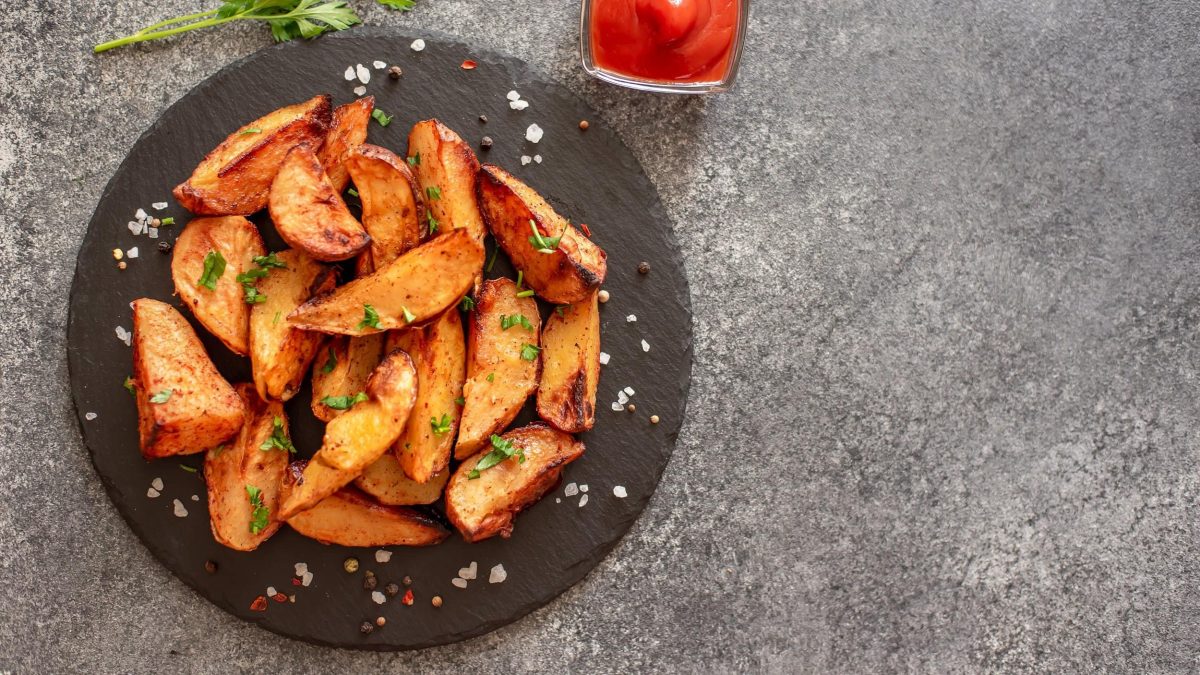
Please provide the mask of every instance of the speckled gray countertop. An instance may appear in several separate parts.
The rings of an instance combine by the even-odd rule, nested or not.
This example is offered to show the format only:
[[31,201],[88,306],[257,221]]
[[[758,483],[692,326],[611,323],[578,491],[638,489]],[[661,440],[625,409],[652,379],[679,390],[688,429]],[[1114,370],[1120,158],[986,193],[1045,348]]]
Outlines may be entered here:
[[110,505],[80,443],[68,395],[64,347],[67,295],[77,248],[100,191],[134,141],[165,107],[215,70],[269,43],[265,29],[239,25],[95,57],[89,45],[205,4],[186,0],[52,3],[42,0],[0,13],[0,253],[0,593],[0,671],[192,672],[417,670],[594,672],[615,671],[1194,670],[1200,663],[1197,458],[1200,453],[1200,192],[1200,5],[1190,2],[757,2],[741,79],[735,93],[709,98],[672,98],[621,91],[586,79],[576,61],[577,2],[425,0],[404,16],[354,0],[368,24],[440,29],[525,59],[588,99],[629,143],[658,187],[683,247],[695,308],[696,362],[688,416],[678,449],[650,506],[622,544],[577,588],[515,625],[466,643],[414,653],[366,654],[320,649],[279,638],[224,615],[178,582],[146,552]]

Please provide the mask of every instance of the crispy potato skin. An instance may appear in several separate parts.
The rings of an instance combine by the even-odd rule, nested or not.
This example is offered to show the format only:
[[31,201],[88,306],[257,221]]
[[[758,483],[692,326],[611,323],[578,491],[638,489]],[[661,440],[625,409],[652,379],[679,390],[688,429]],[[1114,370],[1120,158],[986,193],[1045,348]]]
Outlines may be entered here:
[[344,164],[358,192],[362,203],[362,223],[371,238],[371,245],[359,258],[368,257],[371,263],[363,268],[366,273],[384,266],[419,244],[425,220],[425,206],[414,178],[405,161],[390,151],[375,145],[363,144],[347,154]]
[[[422,324],[436,317],[459,301],[471,286],[474,278],[484,261],[484,248],[476,243],[467,232],[457,230],[438,237],[406,253],[370,275],[352,281],[332,291],[313,298],[287,317],[291,326],[305,330],[357,336]],[[380,317],[380,329],[362,326],[365,304],[371,304]],[[411,324],[405,321],[403,311],[406,307],[414,316]]]
[[[536,192],[504,170],[493,165],[484,165],[480,172],[479,189],[481,211],[489,229],[516,268],[524,273],[524,279],[539,296],[552,303],[568,304],[580,301],[601,284],[606,276],[606,254],[562,217]],[[532,235],[531,220],[535,223],[540,233],[546,237],[561,237],[557,249],[548,254],[538,252],[529,240]]]
[[429,546],[443,541],[449,534],[440,524],[418,511],[398,506],[388,506],[377,503],[353,488],[346,488],[336,492],[309,509],[290,518],[287,523],[298,533],[326,544],[360,547],[395,546]]
[[355,256],[370,244],[370,236],[349,211],[339,193],[334,190],[311,146],[302,144],[289,151],[271,186],[268,201],[269,213],[278,233],[289,245],[320,261],[341,261]]
[[477,542],[497,535],[506,538],[511,534],[516,514],[542,497],[557,483],[565,466],[583,454],[584,446],[581,442],[540,422],[536,422],[504,434],[503,438],[524,451],[526,462],[519,462],[515,456],[481,472],[477,479],[469,479],[470,470],[491,450],[490,446],[459,465],[447,486],[445,497],[446,515],[468,542]]
[[189,179],[175,188],[173,194],[177,201],[191,212],[201,215],[248,215],[260,210],[266,205],[269,188],[285,156],[294,146],[304,143],[317,147],[322,143],[331,122],[331,98],[327,95],[320,95],[306,101],[274,111],[245,125],[229,136],[202,160]]
[[595,421],[596,394],[600,371],[600,326],[597,293],[593,291],[587,298],[550,314],[541,333],[541,353],[542,367],[537,396],[538,416],[556,428],[567,433],[578,433],[591,429]]
[[420,195],[425,195],[430,187],[440,189],[441,198],[428,200],[427,207],[438,222],[440,232],[461,228],[467,230],[481,246],[486,233],[479,207],[476,186],[479,162],[471,147],[455,133],[435,118],[415,123],[408,137],[408,157],[421,156],[414,167]]
[[332,122],[325,140],[318,153],[318,157],[335,192],[340,195],[346,188],[350,178],[344,164],[347,154],[365,142],[368,134],[368,127],[374,107],[374,96],[366,96],[333,109]]
[[[394,447],[394,452],[404,473],[415,482],[424,483],[448,466],[460,417],[460,408],[455,400],[462,395],[466,372],[466,348],[461,319],[457,307],[452,307],[426,326],[390,332],[388,336],[388,349],[402,349],[412,358],[418,377],[417,397],[412,414]],[[449,417],[450,429],[443,433],[434,433],[433,421],[442,419],[444,415]]]
[[[220,374],[210,360],[192,327],[181,314],[167,303],[141,297],[133,302],[133,337],[134,385],[138,417],[140,449],[144,457],[151,458],[202,452],[221,443],[237,432],[243,424],[244,406],[234,389]],[[152,403],[150,398],[168,389],[171,393],[164,403]]]
[[298,306],[316,294],[332,290],[337,282],[334,270],[313,260],[299,251],[290,250],[278,253],[278,258],[287,268],[272,268],[267,277],[258,280],[257,288],[267,296],[266,302],[252,306],[250,322],[250,354],[253,378],[259,394],[265,399],[287,401],[296,393],[307,370],[325,340],[323,336],[298,330],[288,324],[284,318]]
[[[235,550],[252,551],[277,531],[282,523],[276,518],[282,483],[289,461],[289,452],[276,449],[265,452],[259,448],[274,432],[273,420],[281,418],[285,434],[288,428],[286,415],[280,402],[264,402],[258,395],[252,384],[244,383],[235,387],[246,408],[245,423],[237,436],[228,444],[210,449],[205,457],[204,474],[207,487],[211,529],[217,542]],[[260,489],[263,504],[270,514],[267,527],[256,534],[250,531],[253,510],[246,489],[248,485]]]
[[[314,415],[323,422],[329,422],[344,411],[332,408],[321,402],[326,397],[352,396],[365,389],[368,378],[381,361],[384,353],[384,334],[354,338],[339,336],[330,338],[313,363],[311,407]],[[335,364],[329,372],[325,372],[325,366],[329,363],[331,352]]]
[[[470,336],[467,357],[467,379],[463,388],[464,404],[454,457],[461,459],[471,456],[487,443],[491,435],[500,431],[514,419],[529,396],[538,387],[540,357],[531,361],[521,358],[523,344],[538,345],[540,318],[536,302],[532,297],[518,298],[516,285],[512,280],[501,278],[483,281],[476,298],[476,306],[469,323]],[[532,331],[516,324],[506,330],[501,327],[501,315],[524,315],[532,326]]]
[[402,431],[415,401],[417,384],[415,370],[408,355],[398,350],[387,355],[369,378],[366,386],[367,400],[354,406],[327,424],[321,448],[308,463],[303,474],[281,507],[281,517],[287,519],[313,506],[350,482],[387,451]]
[[[243,300],[243,289],[236,277],[254,267],[253,257],[265,255],[264,244],[255,225],[241,216],[198,218],[190,221],[179,236],[173,248],[171,272],[177,294],[205,328],[237,355],[247,355],[249,347],[249,327],[250,307]],[[204,268],[204,260],[211,251],[219,252],[226,262],[225,273],[217,280],[215,291],[197,285]]]
[[440,498],[450,476],[448,469],[444,469],[425,482],[417,482],[405,475],[396,457],[390,453],[385,453],[353,481],[357,487],[383,504],[396,506],[432,504]]

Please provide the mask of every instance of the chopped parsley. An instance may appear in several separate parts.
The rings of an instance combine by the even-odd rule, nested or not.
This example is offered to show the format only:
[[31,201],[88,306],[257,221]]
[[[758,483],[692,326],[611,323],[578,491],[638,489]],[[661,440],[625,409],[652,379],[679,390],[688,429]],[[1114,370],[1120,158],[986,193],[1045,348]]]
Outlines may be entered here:
[[532,361],[536,360],[540,351],[539,347],[526,343],[521,346],[521,359]]
[[515,297],[522,298],[534,296],[534,290],[522,290],[523,286],[523,271],[518,270],[518,275],[516,283],[518,291]]
[[358,192],[355,188],[351,187],[347,191],[348,194],[353,197],[360,197],[359,193]]
[[528,220],[534,236],[529,237],[529,241],[539,253],[549,254],[554,252],[557,248],[562,237],[544,237],[540,232],[534,220]]
[[226,267],[226,261],[222,255],[217,250],[210,250],[208,254],[204,258],[202,274],[198,280],[196,285],[215,291],[218,279],[223,275]]
[[256,286],[257,280],[268,276],[269,270],[273,268],[286,268],[286,264],[279,260],[276,253],[271,253],[265,256],[256,256],[252,259],[256,267],[238,275],[235,280],[243,286],[243,300],[248,304],[259,304],[267,301],[267,296],[259,291]]
[[131,376],[127,376],[124,381],[123,386],[131,395],[136,395],[135,385]]
[[465,404],[465,398],[462,396],[460,396],[455,399],[455,403],[460,406],[466,405]]
[[407,163],[411,166],[419,166],[421,163],[420,153],[417,153],[412,156],[407,157]]
[[247,128],[239,132],[241,135],[258,134],[262,133],[262,130],[259,128]]
[[361,391],[352,396],[327,396],[321,399],[321,403],[332,409],[341,410],[346,410],[359,403],[367,401],[369,397]]
[[565,310],[571,306],[569,305],[557,305],[553,311],[560,317],[565,318]]
[[361,330],[367,328],[381,329],[380,316],[371,304],[364,304],[364,319],[357,324],[357,329]]
[[425,190],[428,199],[433,200],[440,200],[441,196],[441,192],[439,186],[427,186]]
[[409,308],[402,306],[403,317],[406,323],[411,323],[415,320],[416,316],[407,309]]
[[479,460],[468,475],[468,479],[475,479],[480,476],[480,472],[488,469],[516,455],[522,464],[525,460],[524,450],[513,446],[512,442],[493,434],[490,438],[493,449]]
[[438,436],[444,435],[450,432],[452,424],[451,419],[448,414],[443,414],[440,420],[438,418],[430,417],[430,423],[433,433]]
[[493,372],[486,377],[487,382],[490,382],[488,383],[494,382],[495,377],[495,373]]
[[247,485],[246,488],[250,504],[253,508],[249,525],[249,530],[251,534],[257,534],[266,529],[269,523],[269,511],[265,506],[262,499],[261,490],[255,486]]
[[527,289],[519,292],[515,296],[519,298],[524,298],[531,297],[535,295],[535,291],[531,289]]
[[385,127],[389,125],[393,118],[393,116],[388,116],[385,112],[378,108],[376,108],[372,111],[371,116],[380,126]]
[[165,217],[160,220],[160,226],[167,226],[174,225],[175,221],[174,217]]
[[496,260],[499,248],[499,246],[495,245],[492,250],[489,257],[485,267],[485,272],[490,273],[491,272]]
[[166,389],[155,394],[149,399],[151,403],[159,404],[167,402],[173,394],[173,389]]
[[277,253],[273,252],[265,256],[256,256],[252,259],[254,264],[265,269],[274,268],[286,268],[286,263],[278,259]]
[[197,473],[198,469],[197,468],[187,464],[179,464],[179,468],[190,473]]
[[296,453],[296,449],[288,437],[283,427],[283,419],[277,415],[273,419],[273,430],[271,436],[258,447],[263,451],[268,451],[277,449],[286,451],[292,454]]
[[281,310],[277,310],[277,311],[274,316],[272,321],[272,325],[277,325],[281,317]]
[[427,219],[428,233],[432,236],[438,232],[438,226],[439,222],[433,215],[430,210],[427,214]]
[[324,374],[330,374],[337,365],[338,361],[334,349],[330,348],[328,351],[328,358],[323,366],[320,371]]
[[475,308],[475,301],[469,296],[464,296],[460,302],[459,307],[461,311],[465,312],[469,312]]
[[510,316],[503,313],[500,318],[500,323],[503,330],[507,330],[515,325],[519,325],[531,331],[533,330],[533,326],[523,314],[514,315]]

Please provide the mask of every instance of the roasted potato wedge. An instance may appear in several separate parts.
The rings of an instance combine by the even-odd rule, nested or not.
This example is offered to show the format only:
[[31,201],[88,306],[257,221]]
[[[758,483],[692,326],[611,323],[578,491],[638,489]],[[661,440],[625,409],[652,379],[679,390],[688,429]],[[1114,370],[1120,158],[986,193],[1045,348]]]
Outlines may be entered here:
[[403,351],[394,351],[386,356],[367,381],[365,392],[367,400],[358,403],[328,423],[326,427],[322,446],[305,468],[303,473],[281,507],[281,517],[286,519],[313,506],[350,482],[387,451],[402,431],[416,398],[416,374],[411,360]]
[[421,195],[430,197],[425,204],[441,233],[453,229],[466,229],[481,246],[486,233],[479,207],[476,186],[479,163],[471,147],[455,133],[435,118],[415,123],[408,137],[408,155],[412,160]]
[[379,504],[354,488],[345,488],[327,497],[310,509],[292,516],[287,522],[292,529],[305,536],[324,543],[355,547],[404,546],[426,546],[439,543],[449,535],[448,531],[433,519],[414,509]]
[[363,270],[369,272],[382,267],[419,244],[425,221],[425,209],[414,178],[405,161],[390,151],[375,145],[363,144],[348,153],[344,165],[358,192],[362,205],[362,223],[372,240],[370,246],[359,258],[369,257],[371,264]]
[[[247,355],[249,347],[249,328],[250,306],[243,299],[243,288],[237,277],[254,267],[253,257],[265,255],[264,243],[255,225],[242,216],[198,218],[190,221],[179,236],[173,248],[171,270],[176,292],[204,327],[237,355]],[[214,253],[213,261],[223,261],[224,271],[215,281],[215,288],[211,289],[199,283],[205,271],[206,261]]]
[[286,267],[270,269],[268,276],[258,280],[257,289],[267,297],[264,302],[252,306],[250,322],[250,354],[253,378],[259,394],[265,399],[287,401],[298,391],[304,376],[325,339],[322,335],[297,330],[284,319],[298,306],[316,294],[332,290],[337,283],[334,270],[313,260],[299,251],[289,250],[276,255]]
[[425,482],[417,482],[406,476],[395,456],[390,453],[385,453],[374,463],[367,468],[354,482],[357,487],[383,504],[398,506],[431,504],[439,499],[450,476],[449,469],[444,469]]
[[541,359],[542,367],[537,396],[537,408],[539,416],[556,428],[567,433],[579,433],[590,429],[594,426],[596,395],[600,369],[600,325],[596,291],[594,291],[585,299],[552,312],[547,319],[541,335]]
[[335,336],[328,341],[315,360],[313,365],[311,406],[314,416],[324,422],[328,422],[344,411],[331,407],[324,402],[327,397],[336,397],[352,396],[364,390],[368,378],[381,361],[384,353],[384,334],[354,338],[343,336]]
[[197,335],[185,318],[169,304],[143,297],[134,301],[132,341],[134,369],[133,381],[137,407],[140,449],[146,459],[202,452],[219,444],[238,432],[243,423],[244,405],[231,385],[222,377],[207,355]]
[[[272,436],[289,439],[286,415],[280,402],[263,402],[252,384],[244,383],[235,387],[246,409],[245,421],[239,434],[228,443],[211,448],[205,457],[204,476],[207,487],[211,529],[217,542],[234,550],[250,551],[255,549],[282,525],[276,517],[280,500],[280,493],[290,454],[286,448],[272,447]],[[250,495],[250,487],[257,493],[257,503]],[[259,507],[266,510],[262,518],[256,512]],[[277,419],[280,426],[278,430],[274,427]]]
[[290,150],[273,181],[268,198],[269,213],[279,235],[290,245],[321,261],[339,261],[353,257],[370,244],[370,238],[363,226],[353,217],[338,192],[333,188],[311,146],[304,143]]
[[[287,317],[291,326],[305,330],[358,336],[420,324],[434,318],[459,301],[469,288],[484,259],[484,248],[473,240],[469,233],[455,231],[439,237],[406,253],[370,275],[352,281],[331,292],[315,297]],[[377,315],[377,325],[370,325],[368,308]]]
[[335,192],[340,195],[346,188],[350,178],[344,164],[347,154],[365,142],[368,134],[368,127],[374,107],[374,96],[366,96],[347,104],[334,108],[332,116],[332,122],[325,140],[318,153],[318,157]]
[[267,203],[268,191],[285,156],[296,145],[307,143],[313,147],[321,145],[331,122],[331,98],[327,95],[321,95],[304,102],[278,109],[243,126],[229,136],[204,158],[187,180],[172,191],[177,201],[191,212],[202,215],[248,215],[263,209]]
[[580,441],[539,422],[505,433],[502,438],[523,454],[525,462],[514,456],[479,472],[476,478],[469,477],[476,466],[493,448],[486,448],[460,465],[450,480],[445,495],[446,515],[468,542],[476,542],[497,535],[507,538],[511,534],[515,515],[539,499],[557,484],[564,466],[582,455],[585,447]]
[[394,448],[394,452],[405,474],[413,480],[423,484],[448,466],[460,417],[460,408],[456,401],[462,396],[466,370],[466,349],[461,319],[457,307],[451,307],[437,319],[423,327],[388,333],[388,350],[401,349],[412,358],[418,376],[418,391],[413,411]]
[[[479,175],[479,202],[487,227],[517,269],[523,272],[525,282],[541,297],[551,303],[568,304],[582,300],[602,283],[606,274],[606,254],[553,209],[538,193],[503,169],[493,165],[483,165]],[[541,249],[530,240],[534,237],[534,227],[543,239],[559,238],[557,246],[551,249]]]
[[531,297],[519,298],[517,286],[512,280],[501,278],[484,281],[476,297],[476,306],[470,321],[470,336],[467,358],[467,379],[463,389],[464,403],[455,452],[457,460],[469,457],[485,445],[492,434],[498,433],[514,419],[529,396],[538,386],[539,366],[538,342],[540,319],[536,301]]

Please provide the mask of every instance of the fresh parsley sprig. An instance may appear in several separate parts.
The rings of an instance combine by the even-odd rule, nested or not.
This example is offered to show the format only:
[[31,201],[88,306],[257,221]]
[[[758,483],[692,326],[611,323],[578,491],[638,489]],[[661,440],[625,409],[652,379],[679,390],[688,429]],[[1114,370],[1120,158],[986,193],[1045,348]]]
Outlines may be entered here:
[[275,449],[284,450],[291,454],[296,453],[296,449],[283,428],[283,419],[276,415],[273,419],[273,430],[271,435],[260,445],[259,449],[263,451],[269,451]]
[[493,434],[490,438],[493,449],[479,460],[475,466],[468,474],[468,479],[475,479],[480,476],[480,472],[488,469],[516,455],[522,464],[525,460],[524,450],[514,447],[512,442]]
[[507,330],[516,325],[521,326],[528,330],[533,331],[533,326],[523,314],[514,315],[510,316],[503,313],[500,318],[500,323],[503,330]]
[[269,523],[269,511],[263,502],[261,491],[257,486],[247,485],[246,490],[250,504],[253,509],[249,526],[249,530],[251,534],[257,534],[266,529]]
[[357,330],[361,330],[367,328],[381,329],[380,316],[373,306],[369,304],[364,304],[364,317],[357,326]]
[[321,403],[332,409],[341,410],[346,410],[357,404],[368,400],[368,395],[361,391],[352,396],[327,396],[321,399]]
[[433,417],[430,418],[430,423],[433,433],[438,436],[443,436],[451,431],[452,421],[448,414],[443,414],[440,419]]
[[203,269],[201,277],[197,280],[197,286],[206,288],[211,291],[215,291],[217,282],[224,272],[226,267],[226,261],[221,253],[215,250],[210,250],[206,255],[203,262]]
[[541,234],[534,220],[529,220],[529,222],[533,236],[529,237],[529,241],[539,253],[547,254],[551,254],[557,249],[562,236],[556,237],[546,237]]
[[328,351],[328,358],[323,366],[320,371],[324,374],[330,374],[338,364],[338,360],[334,349],[330,348]]

